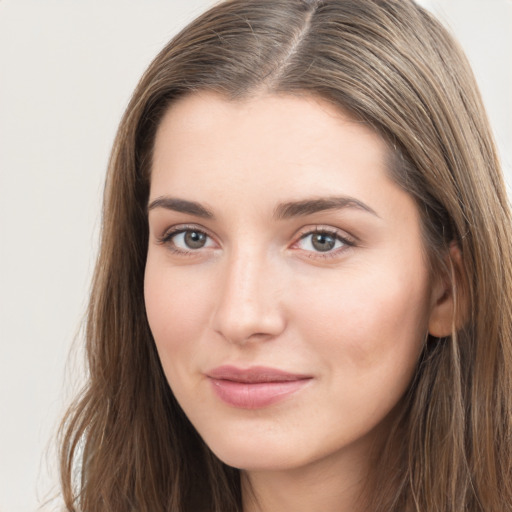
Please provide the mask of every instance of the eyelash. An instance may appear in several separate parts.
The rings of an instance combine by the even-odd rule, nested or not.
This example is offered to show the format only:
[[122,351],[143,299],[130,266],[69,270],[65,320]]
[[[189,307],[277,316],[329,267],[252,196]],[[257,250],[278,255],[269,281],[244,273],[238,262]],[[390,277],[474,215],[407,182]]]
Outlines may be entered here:
[[303,251],[306,257],[314,259],[328,259],[338,257],[348,249],[355,246],[356,242],[352,237],[348,237],[346,234],[342,235],[340,231],[332,228],[318,226],[313,229],[306,229],[300,234],[298,239],[292,246],[296,246],[299,242],[312,235],[327,235],[342,243],[344,245],[336,249],[323,252],[319,251]]
[[[318,226],[313,229],[305,229],[298,235],[298,239],[293,243],[291,247],[297,246],[303,240],[312,235],[327,235],[332,237],[337,241],[341,242],[343,246],[336,249],[323,252],[321,251],[316,251],[302,250],[306,257],[313,259],[327,259],[336,257],[348,249],[356,245],[356,241],[352,238],[345,235],[343,237],[337,229]],[[204,235],[210,239],[214,238],[204,230],[192,225],[181,225],[170,229],[157,239],[158,243],[163,245],[167,245],[172,252],[179,255],[188,256],[197,255],[201,248],[197,249],[186,250],[176,247],[173,243],[173,238],[180,234],[188,232],[192,232]]]
[[213,238],[204,230],[192,225],[181,225],[170,229],[163,234],[163,236],[157,239],[158,243],[163,245],[167,245],[170,250],[174,253],[180,255],[188,256],[192,256],[196,255],[199,251],[199,249],[193,250],[186,250],[176,247],[173,243],[173,238],[180,234],[188,232],[192,232],[204,235],[210,239]]

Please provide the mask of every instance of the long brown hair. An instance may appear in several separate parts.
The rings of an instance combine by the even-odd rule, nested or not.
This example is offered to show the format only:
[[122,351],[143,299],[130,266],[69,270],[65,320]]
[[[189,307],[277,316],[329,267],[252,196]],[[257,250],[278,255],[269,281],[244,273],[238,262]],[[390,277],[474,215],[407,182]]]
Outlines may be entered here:
[[[391,152],[389,170],[395,181],[416,199],[423,223],[425,245],[433,271],[449,274],[458,304],[451,337],[427,340],[418,368],[372,476],[363,508],[373,512],[456,512],[502,512],[512,510],[512,254],[510,211],[492,137],[473,75],[459,46],[430,14],[410,0],[232,0],[219,3],[188,26],[163,49],[140,80],[122,120],[112,152],[105,190],[101,247],[88,312],[86,336],[89,376],[87,386],[68,412],[61,430],[61,473],[64,500],[68,511],[241,511],[240,473],[219,461],[204,444],[175,401],[162,370],[145,315],[143,281],[148,235],[146,212],[153,140],[163,114],[176,98],[200,90],[217,91],[229,99],[241,99],[260,92],[315,95],[329,101],[377,131],[387,141]],[[449,257],[450,244],[458,246],[462,260],[453,264]]]

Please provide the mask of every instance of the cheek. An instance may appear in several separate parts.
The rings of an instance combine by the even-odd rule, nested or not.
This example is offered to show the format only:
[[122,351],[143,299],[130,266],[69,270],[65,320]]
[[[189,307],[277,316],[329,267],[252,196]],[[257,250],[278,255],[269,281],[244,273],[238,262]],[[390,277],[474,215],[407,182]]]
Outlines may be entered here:
[[428,281],[425,272],[401,272],[399,268],[387,267],[387,272],[382,272],[378,270],[362,272],[358,269],[333,278],[324,287],[309,286],[309,294],[298,297],[297,310],[303,312],[303,328],[306,332],[305,339],[316,340],[316,348],[329,362],[334,373],[352,372],[354,382],[358,383],[362,380],[367,384],[369,378],[384,378],[387,374],[398,375],[402,372],[409,374],[414,367],[422,347],[428,324]]
[[175,366],[186,366],[188,358],[198,349],[197,345],[208,322],[209,310],[209,299],[207,283],[201,279],[189,280],[186,272],[173,272],[162,265],[156,265],[149,257],[145,274],[144,288],[146,311],[148,320],[159,355],[166,374]]
[[[420,275],[410,281],[407,275],[403,281],[386,273],[366,272],[364,278],[354,272],[352,276],[346,272],[340,280],[330,280],[328,285],[321,288],[310,287],[310,293],[297,300],[297,311],[302,311],[301,324],[302,338],[309,348],[310,360],[316,363],[316,367],[322,368],[321,378],[327,392],[316,403],[314,413],[326,427],[324,441],[330,446],[335,446],[341,438],[351,441],[369,433],[387,417],[407,390],[414,375],[427,327],[426,281]],[[344,425],[344,429],[338,429],[335,425]]]

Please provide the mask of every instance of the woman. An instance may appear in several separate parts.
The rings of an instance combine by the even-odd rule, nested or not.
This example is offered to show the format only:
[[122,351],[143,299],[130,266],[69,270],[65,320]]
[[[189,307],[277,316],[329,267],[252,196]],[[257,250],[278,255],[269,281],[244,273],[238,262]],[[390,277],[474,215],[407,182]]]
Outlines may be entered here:
[[[68,510],[266,511],[270,510],[375,511],[512,511],[512,268],[509,208],[492,138],[472,74],[460,49],[432,16],[409,0],[229,1],[218,4],[182,31],[155,59],[140,82],[122,120],[112,155],[105,193],[103,235],[88,316],[87,337],[90,377],[85,391],[65,418],[62,443],[63,494]],[[80,480],[72,479],[78,463]]]

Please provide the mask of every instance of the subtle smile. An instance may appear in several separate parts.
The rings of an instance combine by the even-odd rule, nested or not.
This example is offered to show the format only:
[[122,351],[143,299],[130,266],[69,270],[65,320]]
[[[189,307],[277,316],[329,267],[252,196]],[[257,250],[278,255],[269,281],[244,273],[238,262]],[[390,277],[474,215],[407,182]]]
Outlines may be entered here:
[[232,366],[221,366],[207,373],[208,377],[217,396],[224,402],[234,407],[245,409],[256,409],[269,406],[300,390],[310,382],[312,377],[307,375],[287,373],[281,370],[259,366],[243,369]]

